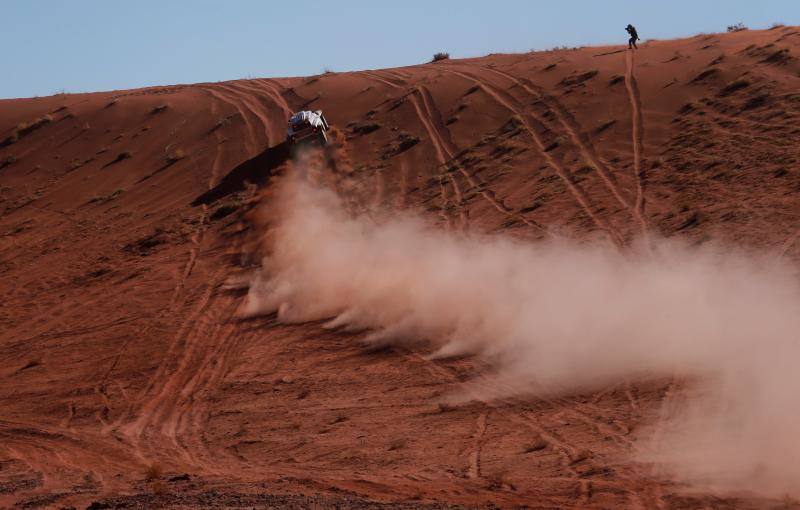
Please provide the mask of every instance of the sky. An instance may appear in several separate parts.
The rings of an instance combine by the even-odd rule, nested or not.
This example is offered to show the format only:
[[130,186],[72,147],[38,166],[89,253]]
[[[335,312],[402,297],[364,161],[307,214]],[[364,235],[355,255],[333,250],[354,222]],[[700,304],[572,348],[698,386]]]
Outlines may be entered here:
[[314,75],[327,70],[342,71],[411,65],[428,61],[435,52],[449,52],[452,58],[570,46],[624,43],[628,40],[624,28],[629,22],[636,26],[642,39],[664,39],[725,30],[728,25],[741,22],[752,28],[767,28],[776,22],[800,26],[800,0],[672,0],[657,2],[649,0],[399,0],[142,0],[128,1],[90,0],[0,0],[0,98],[43,96],[63,92],[81,92],[259,77]]

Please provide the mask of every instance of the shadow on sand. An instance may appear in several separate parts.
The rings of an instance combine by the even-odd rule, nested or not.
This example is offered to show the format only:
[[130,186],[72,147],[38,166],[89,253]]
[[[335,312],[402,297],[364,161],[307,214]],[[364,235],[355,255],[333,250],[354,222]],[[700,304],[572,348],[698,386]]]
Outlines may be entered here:
[[287,162],[290,156],[289,146],[284,142],[267,149],[260,154],[240,164],[223,177],[218,185],[198,197],[192,202],[193,207],[204,204],[211,204],[225,197],[238,191],[244,190],[247,182],[258,185],[263,184],[272,174],[275,169]]

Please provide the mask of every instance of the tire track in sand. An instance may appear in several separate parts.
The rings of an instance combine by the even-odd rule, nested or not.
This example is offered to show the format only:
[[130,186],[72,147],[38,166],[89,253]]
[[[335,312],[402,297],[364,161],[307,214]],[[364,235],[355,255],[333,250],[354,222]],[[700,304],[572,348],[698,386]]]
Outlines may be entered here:
[[[193,245],[189,253],[189,257],[182,273],[181,278],[177,284],[170,299],[168,308],[160,313],[157,318],[163,318],[167,312],[175,312],[175,306],[188,278],[191,274],[196,262],[200,244],[202,240],[207,221],[208,206],[203,204],[201,210],[198,226],[193,233],[191,239]],[[214,134],[217,141],[215,148],[215,155],[207,188],[212,189],[219,182],[222,151],[221,150],[222,136],[217,129]],[[101,386],[105,386],[107,380],[118,363],[120,357],[127,347],[129,341],[126,341],[109,369],[101,380]],[[217,102],[212,101],[212,116],[219,114]],[[153,325],[146,327],[140,336],[144,337],[152,329]],[[213,97],[226,104],[232,104],[220,98],[210,91]],[[131,410],[129,402],[128,413]]]
[[405,84],[394,82],[382,76],[376,72],[364,71],[360,73],[375,81],[377,81],[392,88],[399,90],[406,90]]
[[800,230],[797,230],[794,234],[789,237],[781,246],[781,256],[786,258],[800,236]]
[[[238,95],[259,118],[265,126],[268,145],[279,143],[282,139],[288,120],[293,112],[291,108],[281,95],[279,89],[268,80],[253,79],[236,81],[226,84],[229,88],[236,91]],[[280,113],[270,113],[269,108],[277,109]]]
[[246,113],[250,110],[241,103],[235,96],[231,97],[230,92],[222,89],[215,85],[203,87],[208,93],[218,100],[233,107],[241,117],[244,123],[246,134],[244,138],[245,149],[247,153],[247,158],[251,158],[257,154],[258,140],[259,139],[258,130],[253,121]]
[[[528,429],[548,447],[562,459],[562,466],[576,483],[576,488],[580,490],[584,487],[586,479],[582,479],[575,466],[583,461],[590,464],[592,470],[603,471],[593,465],[592,453],[584,450],[578,450],[569,445],[566,440],[543,424],[537,413],[525,409],[515,412],[512,408],[518,403],[510,399],[496,398],[488,398],[468,385],[464,385],[458,376],[448,369],[413,351],[401,350],[405,354],[421,363],[424,368],[433,376],[438,379],[447,381],[455,385],[473,400],[481,403],[488,409],[482,415],[492,411],[494,415],[504,417],[514,424]],[[482,438],[480,450],[474,445],[469,457],[467,471],[468,478],[473,479],[473,473],[480,474],[480,452],[483,448]],[[479,416],[477,420],[477,430],[473,438],[482,437],[485,432],[485,421]],[[605,480],[591,480],[605,484]],[[608,485],[614,485],[614,482],[607,482]]]
[[632,206],[630,199],[625,197],[612,171],[605,162],[601,159],[593,145],[590,138],[583,130],[574,115],[559,101],[553,96],[548,93],[541,87],[526,79],[492,68],[488,67],[484,69],[508,79],[520,87],[531,96],[551,108],[559,122],[566,132],[571,141],[578,149],[585,163],[595,169],[600,176],[608,190],[620,204],[633,215],[634,220],[639,222],[646,229],[645,221]]
[[[186,428],[180,426],[183,415],[187,410],[186,401],[193,396],[192,391],[197,374],[204,374],[214,354],[226,346],[229,335],[223,335],[222,342],[217,348],[204,353],[204,340],[208,332],[218,333],[221,323],[227,320],[232,312],[225,314],[225,305],[215,306],[216,291],[224,280],[224,268],[220,268],[211,277],[206,290],[193,310],[181,325],[160,365],[134,403],[112,428],[122,430],[132,443],[138,455],[143,459],[149,457],[143,453],[143,441],[149,428],[156,427],[162,437],[170,438],[182,458],[190,464],[212,471],[210,462],[203,462],[179,441],[178,435]],[[221,86],[217,89],[206,89],[215,98],[236,108],[244,119],[249,135],[245,140],[246,149],[252,154],[260,138],[254,124],[247,119],[250,114],[262,122],[267,144],[271,141],[267,115],[250,99],[240,98],[247,93],[232,87]],[[218,150],[208,187],[212,189],[219,177],[220,150]],[[184,273],[188,276],[200,246],[196,246]],[[203,238],[200,231],[197,243]],[[157,442],[156,447],[164,447]]]
[[[145,337],[153,328],[156,320],[163,318],[168,313],[175,312],[175,307],[185,287],[186,282],[194,269],[208,219],[208,205],[202,203],[198,224],[191,236],[192,247],[189,252],[189,256],[179,280],[175,286],[167,308],[161,311],[151,323],[140,333],[140,337]],[[108,428],[105,417],[111,410],[110,400],[106,389],[109,379],[116,368],[123,354],[127,351],[131,338],[128,338],[122,345],[110,366],[101,378],[100,382],[96,387],[96,391],[104,401],[104,408],[98,412],[97,416],[104,428]],[[222,136],[219,130],[215,130],[215,138],[217,142],[215,149],[215,154],[207,188],[212,189],[219,182],[222,152],[220,148],[222,141]],[[212,116],[216,117],[219,113],[217,103],[212,100],[211,107]],[[128,399],[128,413],[131,403]],[[124,390],[120,385],[120,389]]]
[[71,431],[60,428],[49,428],[41,424],[32,424],[8,421],[0,418],[0,458],[5,459],[11,457],[23,463],[33,472],[41,475],[41,485],[35,492],[42,494],[56,493],[70,490],[74,485],[84,482],[87,476],[92,476],[97,486],[91,490],[95,493],[108,493],[114,490],[124,490],[128,485],[113,477],[103,476],[103,473],[117,473],[130,471],[131,465],[130,460],[124,448],[115,440],[90,431],[79,435]]
[[[254,330],[242,334],[236,322],[231,320],[239,303],[235,298],[215,296],[217,305],[209,305],[208,314],[210,329],[194,328],[198,335],[204,335],[212,342],[204,342],[197,354],[190,357],[183,356],[186,361],[173,375],[179,389],[174,394],[168,393],[166,398],[153,414],[153,423],[159,426],[161,434],[170,439],[177,449],[182,452],[189,462],[211,473],[221,473],[218,467],[220,463],[219,452],[212,452],[205,436],[206,424],[211,413],[207,403],[209,395],[219,386],[238,358],[242,348],[257,337]],[[228,249],[228,253],[240,253],[243,241],[240,237]],[[246,201],[252,201],[255,189],[251,189]],[[231,457],[224,449],[220,455]],[[277,344],[274,349],[282,348],[283,344]]]
[[[591,482],[579,479],[578,473],[573,466],[580,462],[590,462],[591,454],[576,450],[567,444],[565,440],[546,428],[537,417],[524,413],[520,415],[512,412],[510,417],[513,422],[531,429],[538,437],[542,437],[563,459],[564,466],[572,475],[584,501],[588,501],[591,495]],[[417,88],[410,93],[409,97],[421,122],[429,135],[438,159],[445,165],[451,160],[455,151],[448,139],[438,131],[432,110],[435,107],[425,100],[424,90]],[[482,446],[482,438],[485,431],[487,410],[477,417],[476,432],[473,436],[475,443],[469,455],[467,471],[468,476],[474,479],[480,477],[480,450]],[[419,361],[435,378],[453,381],[460,386],[460,381],[447,369],[442,367],[418,353],[412,351],[404,353]],[[491,402],[474,394],[475,398],[483,403],[490,409],[494,409],[503,414],[507,414],[503,408],[508,403],[504,401]],[[470,184],[480,190],[479,186],[463,168],[459,168]],[[376,80],[396,89],[403,89],[403,87],[388,80]],[[508,212],[506,208],[495,201],[496,207],[503,212]],[[369,76],[375,73],[364,73]],[[493,201],[484,195],[491,203]],[[443,189],[445,184],[441,182]],[[538,227],[546,231],[544,227]]]
[[[440,167],[445,167],[453,158],[455,148],[444,125],[440,115],[435,114],[431,106],[433,101],[428,91],[422,86],[416,86],[408,96],[420,121],[427,132],[435,150]],[[453,190],[454,198],[454,203],[459,215],[459,230],[463,232],[468,229],[468,218],[464,211],[463,194],[460,186],[452,173],[448,171],[447,176]]]
[[[632,213],[634,220],[640,223],[643,233],[647,233],[648,229],[646,220],[640,211],[632,208],[628,200],[623,195],[610,169],[599,157],[588,136],[582,130],[579,124],[572,114],[554,97],[549,94],[542,88],[527,80],[499,70],[487,67],[485,69],[511,81],[524,90],[535,99],[549,106],[568,135],[573,144],[578,147],[585,162],[596,170],[611,193],[624,208]],[[580,420],[594,428],[599,432],[610,430],[595,420],[587,420],[585,416]],[[636,402],[632,394],[630,382],[625,383],[625,393],[633,409],[637,408]],[[614,434],[615,440],[630,445],[630,440],[618,434]]]
[[[426,102],[424,91],[418,87],[411,91],[408,95],[419,119],[429,136],[441,166],[445,166],[452,160],[455,149],[449,139],[442,136],[431,119],[436,116],[432,115],[432,99]],[[482,439],[486,429],[487,410],[479,415],[477,422],[477,429],[474,436],[475,444],[469,457],[468,474],[470,478],[476,479],[480,477],[480,450],[482,446]],[[402,353],[411,358],[420,362],[431,375],[438,379],[453,381],[460,385],[460,381],[448,370],[441,367],[433,361],[416,352],[402,349]],[[406,90],[403,86],[383,78],[375,73],[367,72],[362,72],[364,75],[398,90]],[[506,207],[497,203],[496,199],[485,194],[485,190],[481,190],[481,195],[485,198],[502,212],[509,213]],[[448,203],[445,184],[442,175],[440,175],[441,196],[444,204]],[[549,233],[545,227],[526,218],[522,217],[518,219]],[[464,173],[470,185],[480,190],[478,185],[466,171],[458,165],[460,170]],[[480,401],[490,409],[497,409],[496,405],[474,394],[475,399]],[[563,452],[568,451],[564,443],[557,442],[561,447],[559,451]],[[532,426],[531,422],[527,419],[519,418],[527,426]],[[535,428],[537,434],[545,430],[538,424]],[[423,99],[422,105],[414,94],[419,94]],[[567,454],[567,458],[571,461],[572,457]]]
[[[255,334],[237,334],[237,325],[229,322],[238,304],[232,299],[220,299],[215,296],[216,304],[209,304],[208,309],[195,324],[200,323],[200,327],[195,327],[186,334],[188,347],[181,350],[182,357],[177,369],[170,374],[161,391],[151,402],[156,402],[151,410],[148,424],[158,426],[161,434],[170,439],[183,454],[186,460],[211,472],[215,472],[216,459],[208,447],[204,432],[209,413],[208,407],[204,402],[212,391],[224,378],[242,348]],[[291,110],[276,88],[267,80],[253,82],[237,82],[238,86],[232,83],[228,90],[242,100],[243,106],[257,116],[264,124],[267,146],[278,141],[272,139],[272,131],[269,127],[270,114],[260,100],[265,97],[280,109],[281,115],[278,129],[282,127]],[[213,343],[200,342],[197,336],[205,334]],[[235,254],[241,247],[241,239],[231,249]],[[203,328],[204,323],[211,331]]]
[[[602,477],[587,477],[587,473],[603,473],[605,469],[603,464],[597,464],[604,457],[597,453],[586,449],[577,449],[567,440],[540,419],[538,411],[529,407],[512,397],[502,397],[501,393],[514,394],[514,387],[498,386],[496,380],[491,381],[482,375],[478,384],[476,379],[472,384],[464,384],[460,377],[434,361],[417,353],[403,349],[401,351],[423,364],[424,368],[437,379],[448,381],[456,386],[471,399],[481,403],[498,416],[504,417],[512,423],[530,430],[548,449],[561,457],[563,468],[576,483],[576,492],[584,505],[591,501],[593,487],[608,488],[627,493],[633,508],[652,508],[652,505],[646,503],[639,488],[631,490],[628,482],[639,479],[639,474],[634,470],[625,469],[628,477],[622,480],[607,480]],[[633,442],[624,436],[630,431],[621,432],[610,425],[606,417],[596,418],[589,413],[600,410],[589,404],[587,411],[573,408],[580,402],[561,398],[542,398],[543,402],[584,423],[602,436],[608,436],[618,447],[629,448]],[[470,453],[467,475],[472,478],[471,474],[475,472],[473,459],[480,458],[480,451],[475,446]],[[499,391],[486,393],[485,388],[487,384],[494,387]],[[578,465],[585,465],[581,473],[577,469]],[[478,421],[478,429],[484,428]]]
[[613,243],[620,248],[624,245],[624,239],[620,232],[598,215],[588,195],[574,180],[571,173],[565,168],[551,155],[542,139],[531,124],[531,120],[542,126],[547,125],[539,117],[531,113],[524,112],[513,97],[489,83],[475,76],[454,70],[445,71],[458,76],[477,86],[514,115],[518,117],[547,163],[561,179],[578,204],[600,230],[606,233]]
[[[507,216],[552,236],[558,237],[542,224],[510,209],[502,202],[498,200],[493,192],[487,190],[485,186],[478,183],[470,173],[454,159],[456,149],[449,137],[449,133],[444,125],[440,114],[435,115],[432,109],[432,100],[422,102],[425,109],[424,114],[417,99],[412,95],[412,101],[418,116],[428,132],[435,146],[439,147],[440,165],[445,168],[445,173],[449,176],[458,200],[463,202],[463,193],[451,171],[446,168],[452,164],[463,177],[471,188],[475,189],[479,195],[497,210]],[[459,204],[459,213],[464,216],[462,227],[469,215],[464,211],[463,204]],[[424,100],[427,91],[420,86],[417,90]],[[431,119],[438,119],[439,123],[434,123]],[[443,131],[448,136],[442,136]]]
[[[385,78],[376,72],[363,71],[360,73],[372,80],[388,86],[393,89],[402,91],[405,97],[409,97],[413,105],[418,118],[428,134],[435,151],[439,165],[445,165],[448,158],[441,142],[434,129],[425,118],[418,101],[414,95],[416,89],[409,91],[404,85]],[[439,192],[439,206],[440,216],[449,231],[453,227],[453,221],[449,213],[450,205],[450,200],[446,182],[444,176],[440,174],[438,177]],[[455,202],[455,206],[459,209],[461,225],[462,230],[464,227],[464,213],[458,202]],[[454,188],[454,193],[457,201],[462,195],[461,190]],[[459,186],[453,177],[449,176],[449,180],[452,186]]]
[[626,69],[625,82],[631,106],[632,126],[632,141],[634,161],[634,169],[636,184],[636,197],[634,209],[636,216],[642,220],[643,235],[647,236],[647,224],[645,218],[645,201],[644,194],[646,179],[642,168],[644,127],[640,93],[634,72],[634,52],[629,50],[626,54]]
[[474,439],[474,448],[470,455],[470,460],[468,472],[468,478],[475,480],[481,478],[480,463],[480,457],[483,439],[486,431],[488,411],[484,411],[478,416],[476,426],[476,431],[473,437]]
[[264,145],[269,146],[269,142],[274,138],[272,132],[269,116],[259,104],[258,99],[252,94],[252,90],[243,85],[242,83],[235,82],[223,83],[217,84],[217,88],[230,94],[235,100],[240,102],[244,108],[244,112],[249,114],[255,118],[257,123],[261,125],[261,130],[263,133],[263,143],[260,136],[256,138],[256,151],[260,152]]
[[[449,182],[453,191],[454,199],[453,203],[459,213],[460,228],[461,232],[468,230],[469,220],[469,212],[464,203],[464,193],[454,174],[447,167],[452,163],[455,168],[464,178],[469,186],[477,191],[480,196],[499,212],[524,224],[542,231],[552,236],[556,236],[543,225],[512,210],[496,198],[495,194],[479,183],[460,165],[452,160],[457,150],[450,139],[448,131],[429,91],[423,86],[418,86],[405,93],[409,98],[421,123],[427,132],[436,153],[439,164],[444,170],[439,176],[441,216],[448,226],[452,228],[452,221],[447,213],[450,205],[445,179]],[[385,78],[375,72],[366,72],[361,73],[395,89],[408,91],[403,85]]]
[[266,79],[258,79],[253,82],[262,86],[264,90],[278,107],[283,111],[286,122],[294,111],[282,95],[283,87],[278,84],[276,84],[274,80]]

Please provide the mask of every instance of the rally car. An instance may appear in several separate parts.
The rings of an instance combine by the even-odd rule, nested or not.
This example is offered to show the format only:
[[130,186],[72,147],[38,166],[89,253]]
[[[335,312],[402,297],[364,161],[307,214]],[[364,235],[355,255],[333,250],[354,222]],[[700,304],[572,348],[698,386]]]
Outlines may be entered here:
[[328,142],[327,133],[330,127],[321,110],[314,111],[301,111],[296,113],[291,116],[288,122],[287,137],[287,142],[290,146],[295,147],[306,144],[316,144],[322,146],[326,146]]

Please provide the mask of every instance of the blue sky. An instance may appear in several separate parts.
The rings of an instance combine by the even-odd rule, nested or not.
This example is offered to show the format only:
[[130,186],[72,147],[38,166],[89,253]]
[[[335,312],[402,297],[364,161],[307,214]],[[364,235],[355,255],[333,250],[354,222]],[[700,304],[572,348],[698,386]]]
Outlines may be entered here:
[[314,75],[326,69],[340,71],[409,65],[427,61],[436,51],[447,51],[454,57],[479,56],[494,52],[515,52],[554,47],[626,42],[625,24],[634,23],[643,39],[680,37],[703,32],[724,31],[726,26],[740,21],[753,28],[767,28],[774,22],[800,25],[800,0],[669,0],[665,1],[593,0],[401,0],[136,0],[132,1],[90,0],[0,0],[0,70],[0,98],[48,95],[61,91],[78,92],[268,76]]

